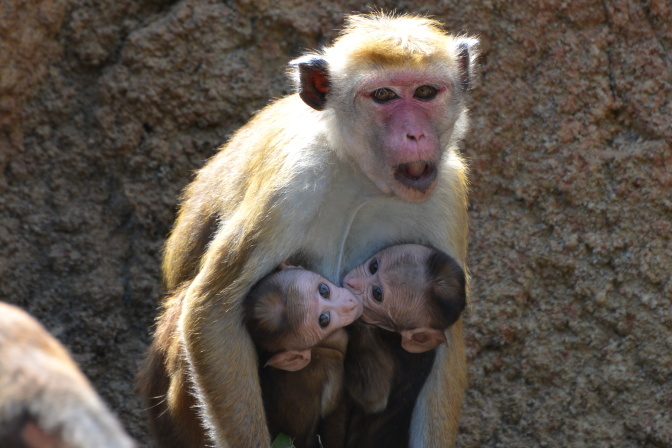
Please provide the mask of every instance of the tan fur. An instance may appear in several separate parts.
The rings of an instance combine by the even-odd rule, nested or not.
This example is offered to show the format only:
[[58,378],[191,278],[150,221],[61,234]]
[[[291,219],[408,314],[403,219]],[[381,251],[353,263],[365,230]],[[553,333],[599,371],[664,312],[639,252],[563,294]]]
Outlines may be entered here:
[[[369,64],[352,57],[347,43],[352,35],[361,45],[361,58],[371,54],[365,27],[369,24],[383,30],[375,17],[354,21],[335,45],[320,53],[329,63],[330,88],[325,110],[313,110],[293,94],[267,107],[242,128],[201,171],[187,190],[173,231],[167,243],[164,264],[164,282],[169,293],[186,281],[190,282],[180,316],[167,333],[176,335],[176,350],[181,351],[185,369],[168,373],[166,416],[177,423],[183,419],[180,395],[191,389],[197,401],[203,424],[216,447],[262,447],[270,444],[261,397],[254,348],[242,322],[242,301],[251,286],[285,259],[300,259],[305,267],[338,282],[342,275],[383,247],[400,242],[423,243],[442,249],[465,266],[467,225],[466,204],[466,170],[455,146],[466,130],[467,121],[455,58],[457,40],[438,31],[436,23],[414,18],[410,29],[402,26],[403,42],[412,41],[415,34],[432,37],[417,44],[425,49],[433,39],[448,48],[440,58],[425,59],[423,63],[431,64],[416,72],[439,78],[442,85],[452,86],[445,103],[446,113],[433,117],[441,148],[438,184],[429,198],[417,193],[401,201],[388,185],[398,188],[385,171],[378,169],[384,158],[372,133],[376,120],[352,96],[370,72],[349,69]],[[464,345],[459,322],[449,330],[449,347],[440,349],[437,361],[418,401],[413,420],[413,446],[451,446],[455,439],[460,406],[466,385]],[[392,60],[408,58],[406,49],[392,45],[387,50]],[[157,358],[156,365],[165,365],[171,351],[165,348],[149,355]],[[386,75],[383,65],[376,68],[377,77]]]
[[34,319],[18,308],[4,303],[0,303],[0,446],[25,446],[18,442],[20,438],[72,448],[130,448],[134,445],[117,420],[108,410],[62,345],[55,339]]
[[205,431],[199,420],[196,407],[197,403],[190,388],[191,384],[188,377],[188,370],[177,332],[177,323],[188,284],[179,287],[173,295],[166,298],[163,304],[164,310],[158,319],[153,341],[144,364],[137,377],[137,388],[144,401],[150,417],[149,421],[153,433],[161,448],[181,448],[205,446]]
[[[342,37],[335,41],[335,45],[340,44],[349,47],[350,70],[359,68],[354,64],[365,62],[372,65],[424,67],[429,63],[450,61],[455,54],[451,54],[451,47],[446,44],[446,38],[441,25],[438,21],[406,15],[394,17],[386,16],[381,20],[370,21],[366,16],[353,16],[346,20],[346,26]],[[407,39],[408,27],[416,30],[412,41]]]

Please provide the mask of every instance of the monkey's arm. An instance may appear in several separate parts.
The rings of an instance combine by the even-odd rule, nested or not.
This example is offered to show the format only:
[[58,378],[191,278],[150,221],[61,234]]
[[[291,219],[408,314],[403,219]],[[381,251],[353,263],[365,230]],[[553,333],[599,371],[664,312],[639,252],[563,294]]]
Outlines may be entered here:
[[29,443],[31,436],[42,436],[42,440],[57,441],[71,448],[131,448],[134,444],[98,396],[62,346],[34,319],[16,307],[0,303],[0,446],[15,446],[17,439]]
[[[270,445],[270,436],[267,428],[258,377],[258,365],[253,344],[243,324],[243,311],[242,302],[250,287],[260,278],[277,266],[284,257],[277,247],[272,252],[264,242],[289,239],[280,235],[285,227],[280,218],[269,211],[262,218],[244,222],[238,221],[235,216],[220,229],[206,252],[200,271],[188,289],[179,326],[198,399],[209,434],[217,447],[266,447]],[[258,213],[245,215],[259,217]]]
[[[447,342],[439,346],[431,373],[422,389],[415,406],[411,423],[410,448],[418,448],[436,446],[455,447],[461,407],[467,386],[467,364],[465,344],[462,329],[462,316],[445,331]],[[430,245],[446,252],[458,261],[462,268],[466,272],[467,241],[466,237],[468,228],[466,167],[461,157],[454,152],[445,164],[446,172],[452,175],[443,177],[448,181],[437,191],[436,199],[438,204],[442,204],[453,214],[434,220],[439,226],[440,232],[445,232],[444,236],[436,236],[429,240]],[[467,274],[467,298],[469,289],[469,278]]]
[[[411,426],[410,447],[415,448],[434,446],[455,446],[459,421],[460,410],[467,386],[467,371],[465,346],[462,331],[462,317],[446,331],[448,342],[437,349],[437,357],[435,361],[435,366],[418,399]],[[432,385],[431,389],[427,387],[428,383]]]

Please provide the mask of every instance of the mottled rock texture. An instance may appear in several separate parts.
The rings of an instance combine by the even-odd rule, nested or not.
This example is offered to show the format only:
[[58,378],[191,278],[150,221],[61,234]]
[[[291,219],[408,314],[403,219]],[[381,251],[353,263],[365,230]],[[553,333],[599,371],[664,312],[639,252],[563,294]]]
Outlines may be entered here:
[[133,390],[133,375],[144,352],[160,295],[161,248],[172,224],[180,191],[227,136],[273,98],[289,92],[284,65],[305,48],[314,48],[333,38],[344,13],[375,7],[436,15],[451,30],[478,35],[482,42],[481,70],[471,104],[473,127],[462,148],[471,169],[470,234],[471,305],[465,320],[471,382],[461,420],[460,447],[672,447],[672,5],[669,0],[393,1],[365,4],[352,1],[240,0],[225,1],[97,0],[4,0],[0,6],[0,298],[24,307],[43,322],[66,346],[142,446],[150,446],[141,405]]

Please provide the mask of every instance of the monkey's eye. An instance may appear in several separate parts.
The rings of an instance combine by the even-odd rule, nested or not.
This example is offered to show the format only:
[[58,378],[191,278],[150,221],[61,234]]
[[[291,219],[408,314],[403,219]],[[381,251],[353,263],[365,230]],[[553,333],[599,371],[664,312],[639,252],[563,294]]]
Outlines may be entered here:
[[377,259],[373,259],[369,265],[369,270],[372,275],[376,273],[378,270],[378,261]]
[[328,300],[330,297],[330,290],[329,286],[324,283],[321,283],[319,286],[319,293],[321,297]]
[[398,97],[394,91],[388,88],[380,88],[373,91],[371,95],[374,101],[380,103],[384,103],[389,101]]
[[375,285],[372,289],[372,298],[377,302],[381,303],[383,300],[383,292],[381,288]]
[[322,313],[319,317],[319,325],[321,328],[325,328],[329,325],[330,321],[330,313],[328,312],[324,312],[326,313]]
[[429,100],[435,98],[439,90],[429,85],[424,85],[417,88],[414,93],[414,97],[418,99],[425,100]]

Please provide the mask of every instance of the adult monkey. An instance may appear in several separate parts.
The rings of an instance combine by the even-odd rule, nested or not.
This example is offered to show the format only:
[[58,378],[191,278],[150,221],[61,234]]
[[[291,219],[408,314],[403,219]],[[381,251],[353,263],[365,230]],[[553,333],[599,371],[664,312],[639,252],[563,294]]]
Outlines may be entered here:
[[[186,372],[168,369],[167,414],[178,423],[183,417],[186,387],[192,387],[209,435],[217,447],[262,447],[270,444],[257,375],[256,353],[244,326],[242,302],[250,287],[285,259],[322,274],[333,282],[381,248],[398,243],[423,243],[445,251],[465,266],[467,225],[466,170],[455,147],[467,129],[465,99],[472,73],[475,39],[446,35],[439,23],[419,17],[377,15],[348,17],[345,29],[331,47],[291,62],[299,93],[283,98],[264,109],[234,135],[228,144],[201,169],[193,183],[187,187],[177,221],[167,244],[163,267],[165,286],[169,292],[187,283],[182,310],[171,331],[169,322],[158,322],[164,337],[170,330],[173,351],[183,352],[177,364],[186,366],[192,386],[185,385]],[[465,354],[460,320],[447,331],[448,344],[438,349],[436,361],[415,405],[410,432],[410,446],[453,446],[466,382]],[[149,355],[155,361],[166,354],[159,349]]]

